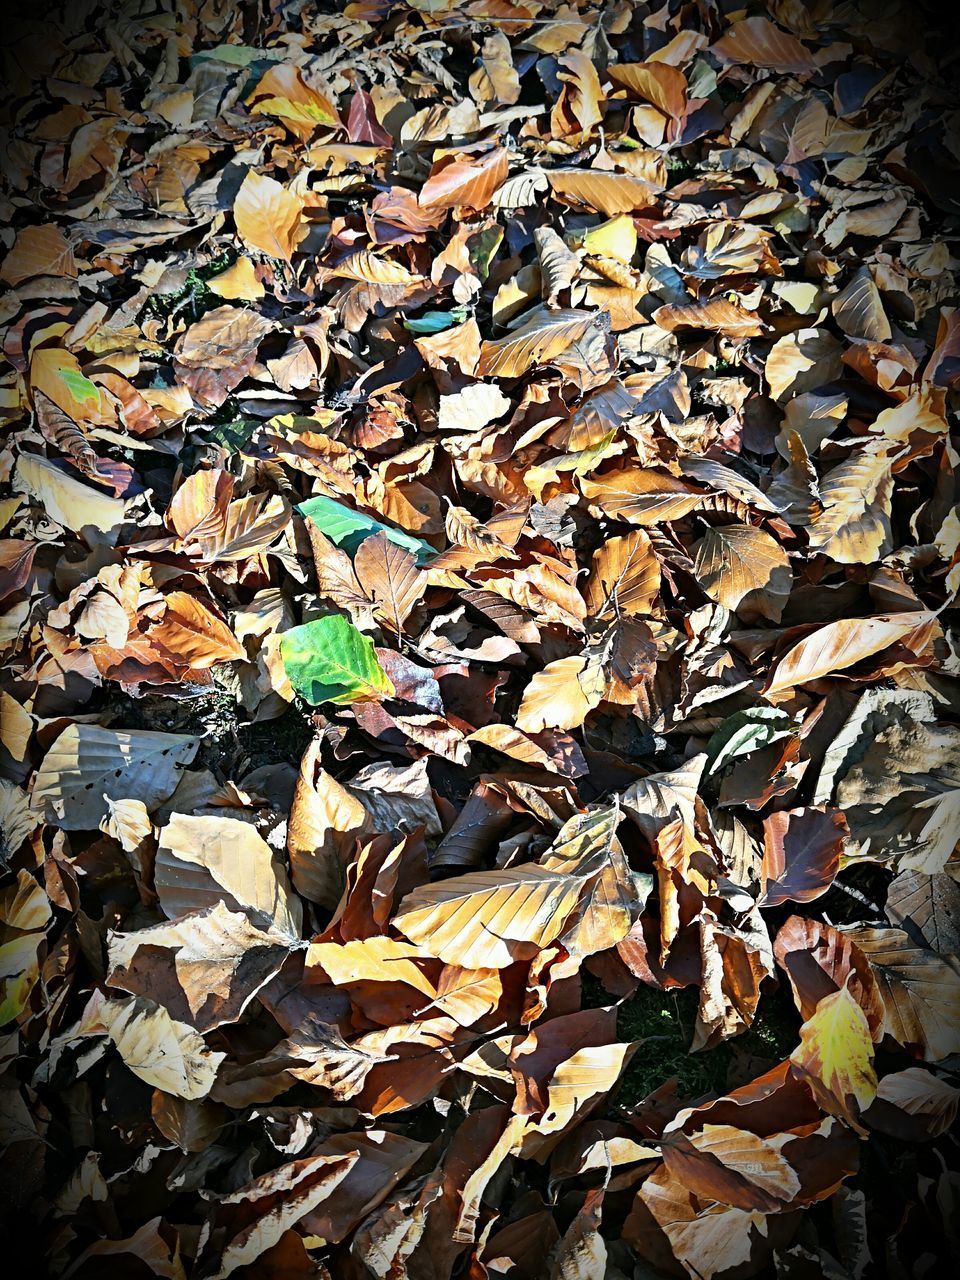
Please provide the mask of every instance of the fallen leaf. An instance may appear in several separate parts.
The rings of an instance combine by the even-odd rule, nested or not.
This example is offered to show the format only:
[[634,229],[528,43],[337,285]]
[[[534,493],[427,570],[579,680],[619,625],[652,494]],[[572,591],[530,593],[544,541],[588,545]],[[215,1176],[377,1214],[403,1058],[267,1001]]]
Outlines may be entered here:
[[758,615],[778,622],[791,590],[793,581],[789,558],[775,540],[761,530],[748,525],[732,524],[711,528],[691,549],[698,579],[709,597],[748,618]]
[[225,1053],[210,1051],[199,1034],[190,1027],[171,1018],[165,1009],[147,997],[108,1000],[100,1007],[100,1015],[110,1039],[128,1068],[144,1082],[177,1097],[195,1099],[207,1096],[213,1086],[219,1065],[224,1061]]
[[150,812],[171,796],[178,782],[180,770],[194,759],[199,743],[195,736],[143,730],[115,731],[92,724],[71,724],[64,729],[46,753],[36,777],[32,795],[33,806],[48,821],[67,830],[96,830],[108,811],[108,800],[132,798],[140,800]]
[[307,231],[302,215],[302,203],[298,196],[271,177],[257,174],[252,168],[246,174],[235,199],[233,212],[238,234],[248,248],[290,262],[298,244]]
[[866,1015],[844,985],[836,992],[823,998],[812,1016],[800,1029],[801,1043],[790,1057],[794,1066],[810,1084],[824,1109],[841,1117],[858,1132],[865,1133],[859,1118],[877,1094],[877,1079],[873,1066],[873,1044]]
[[379,701],[394,694],[394,685],[378,662],[372,643],[340,615],[328,615],[312,622],[287,630],[281,639],[281,655],[287,675],[296,691],[313,705],[331,702]]
[[251,909],[260,913],[291,939],[299,938],[302,912],[280,859],[251,824],[235,818],[214,816],[192,816],[176,813],[161,830],[155,864],[155,886],[161,907],[170,920],[223,902],[232,911]]

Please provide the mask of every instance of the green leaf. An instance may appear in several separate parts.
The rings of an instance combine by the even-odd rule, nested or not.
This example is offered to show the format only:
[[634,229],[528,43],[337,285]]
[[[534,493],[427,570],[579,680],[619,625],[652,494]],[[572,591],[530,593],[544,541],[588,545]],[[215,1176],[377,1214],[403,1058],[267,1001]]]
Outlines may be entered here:
[[418,317],[414,318],[403,318],[403,324],[407,330],[420,335],[432,335],[446,330],[464,321],[467,313],[465,307],[458,307],[450,310],[428,310]]
[[714,732],[707,745],[708,767],[710,772],[715,772],[732,760],[789,735],[796,727],[793,718],[781,709],[767,706],[759,706],[738,712],[731,716]]
[[230,453],[235,453],[248,443],[259,422],[254,419],[238,419],[206,427],[211,439],[221,445]]
[[298,512],[313,522],[326,537],[352,555],[365,538],[378,533],[383,533],[387,539],[406,550],[415,554],[421,563],[424,558],[435,554],[434,550],[428,543],[405,532],[386,525],[372,517],[351,509],[323,495],[308,499],[297,506]]
[[91,404],[95,407],[99,405],[100,394],[96,385],[82,374],[68,369],[61,369],[59,373],[60,380],[64,383],[73,399],[80,404]]
[[377,659],[373,644],[342,616],[335,614],[322,617],[284,632],[281,638],[280,651],[286,674],[297,693],[313,706],[327,702],[346,704],[361,701],[380,701],[395,694],[395,688]]
[[486,280],[489,273],[490,265],[499,248],[504,236],[504,229],[495,224],[479,234],[472,242],[469,249],[470,260],[476,268],[481,280]]

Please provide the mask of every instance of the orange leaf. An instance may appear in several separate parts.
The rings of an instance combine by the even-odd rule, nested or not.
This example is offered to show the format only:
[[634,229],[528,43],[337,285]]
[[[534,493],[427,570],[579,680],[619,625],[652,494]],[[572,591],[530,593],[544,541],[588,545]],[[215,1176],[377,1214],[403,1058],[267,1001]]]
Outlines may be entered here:
[[162,621],[149,632],[150,642],[164,649],[193,668],[203,669],[219,663],[246,658],[245,650],[224,621],[192,595],[182,591],[169,592],[165,599],[167,608]]
[[272,178],[249,170],[236,196],[233,211],[237,232],[248,247],[289,263],[297,246],[309,230],[303,220],[301,198]]
[[506,179],[508,167],[507,151],[500,147],[494,148],[478,156],[461,153],[444,156],[435,164],[431,174],[421,188],[418,200],[421,206],[445,208],[463,207],[481,210],[489,204],[494,193]]

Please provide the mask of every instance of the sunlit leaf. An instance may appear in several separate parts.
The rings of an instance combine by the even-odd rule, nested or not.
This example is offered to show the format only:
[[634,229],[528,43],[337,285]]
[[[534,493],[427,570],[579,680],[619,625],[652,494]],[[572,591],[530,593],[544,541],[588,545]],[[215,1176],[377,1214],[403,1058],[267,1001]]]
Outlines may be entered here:
[[394,686],[378,662],[372,642],[340,615],[329,615],[286,631],[281,638],[281,655],[287,675],[296,691],[314,706],[328,702],[351,703],[361,701],[379,701],[394,694]]
[[238,234],[249,248],[288,262],[307,230],[302,217],[302,202],[295,194],[271,177],[257,174],[252,168],[247,173],[235,199],[233,212]]
[[791,1056],[791,1062],[811,1084],[824,1109],[843,1118],[855,1128],[861,1129],[859,1118],[877,1094],[877,1079],[873,1065],[873,1044],[866,1015],[845,985],[838,991],[821,999],[813,1016],[800,1028],[801,1043]]

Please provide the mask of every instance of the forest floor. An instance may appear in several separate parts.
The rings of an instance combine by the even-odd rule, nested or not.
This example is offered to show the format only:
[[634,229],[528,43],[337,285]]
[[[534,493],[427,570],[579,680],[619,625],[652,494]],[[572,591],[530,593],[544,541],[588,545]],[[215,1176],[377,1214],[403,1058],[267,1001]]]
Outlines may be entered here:
[[928,1279],[959,1255],[960,803],[960,486],[958,480],[960,125],[954,52],[932,6],[852,0],[755,3],[505,0],[314,3],[130,0],[22,9],[5,30],[0,498],[0,1127],[4,1257],[65,1280],[657,1280]]

